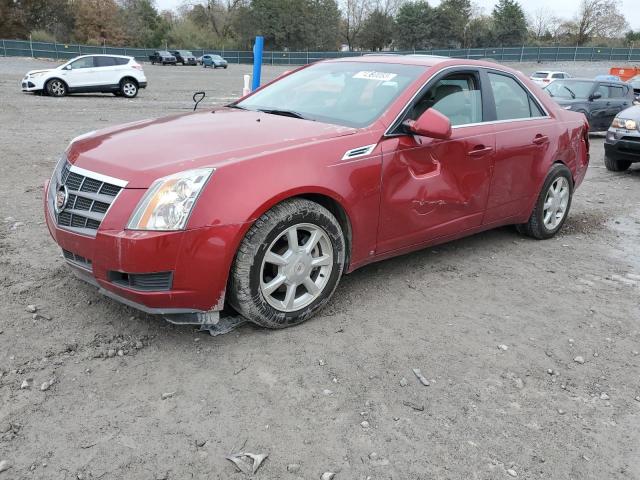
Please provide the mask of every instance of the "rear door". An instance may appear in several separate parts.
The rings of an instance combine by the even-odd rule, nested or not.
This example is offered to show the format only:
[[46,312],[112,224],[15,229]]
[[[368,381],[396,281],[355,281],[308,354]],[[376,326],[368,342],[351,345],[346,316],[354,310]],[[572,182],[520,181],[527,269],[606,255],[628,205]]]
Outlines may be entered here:
[[[412,102],[396,127],[382,141],[383,160],[382,193],[378,242],[378,254],[431,242],[435,239],[459,234],[480,225],[484,214],[489,189],[495,146],[494,126],[483,122],[483,103],[480,74],[477,69],[450,69],[435,77]],[[433,108],[448,117],[453,126],[451,138],[443,140],[406,134],[400,123],[407,119],[416,119],[429,108]]]
[[[632,98],[629,93],[630,89],[628,85],[610,85],[609,88],[611,105],[614,111],[613,117],[623,110],[627,108],[632,105]],[[613,118],[610,120],[613,121]]]
[[117,65],[116,58],[108,56],[95,56],[95,81],[94,85],[106,86],[115,85],[120,81],[118,68],[122,68]]
[[599,82],[595,88],[594,93],[599,93],[601,98],[592,99],[590,116],[591,120],[591,126],[593,131],[603,131],[608,129],[618,111],[616,106],[617,102],[611,98],[611,94],[610,85],[607,83]]
[[488,70],[484,73],[488,79],[490,103],[494,110],[492,115],[496,124],[496,151],[494,167],[484,224],[489,224],[502,221],[520,215],[528,208],[532,197],[538,194],[536,190],[539,182],[539,164],[552,146],[555,129],[555,120],[549,117],[541,105],[523,84],[516,77],[504,72]]

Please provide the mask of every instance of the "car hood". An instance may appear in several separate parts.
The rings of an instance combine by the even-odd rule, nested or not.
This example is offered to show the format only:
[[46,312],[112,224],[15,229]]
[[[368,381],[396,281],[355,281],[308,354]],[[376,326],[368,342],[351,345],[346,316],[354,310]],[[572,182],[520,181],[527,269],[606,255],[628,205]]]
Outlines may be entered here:
[[579,105],[584,105],[589,100],[585,99],[569,99],[558,97],[552,97],[553,100],[558,104],[562,106]]
[[146,188],[158,178],[188,169],[209,166],[218,167],[262,155],[275,153],[279,151],[355,133],[357,129],[329,124],[257,112],[226,108],[204,111],[136,122],[83,135],[74,140],[67,150],[67,157],[72,164],[91,171],[128,181],[127,188]]
[[32,70],[27,72],[26,75],[31,75],[39,73],[46,73],[54,71],[56,69],[41,69],[39,70]]
[[640,121],[640,106],[636,105],[628,108],[622,111],[618,114],[619,117],[632,120]]

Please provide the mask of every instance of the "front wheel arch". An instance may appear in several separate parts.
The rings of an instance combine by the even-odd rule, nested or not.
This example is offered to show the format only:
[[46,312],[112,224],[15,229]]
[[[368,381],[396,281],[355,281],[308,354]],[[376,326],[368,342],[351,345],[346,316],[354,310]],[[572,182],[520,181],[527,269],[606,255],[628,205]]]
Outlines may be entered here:
[[65,87],[65,94],[69,94],[69,87],[67,83],[62,79],[57,77],[53,77],[51,78],[50,78],[44,83],[43,90],[48,95],[49,95],[48,88],[49,84],[54,81],[60,81]]

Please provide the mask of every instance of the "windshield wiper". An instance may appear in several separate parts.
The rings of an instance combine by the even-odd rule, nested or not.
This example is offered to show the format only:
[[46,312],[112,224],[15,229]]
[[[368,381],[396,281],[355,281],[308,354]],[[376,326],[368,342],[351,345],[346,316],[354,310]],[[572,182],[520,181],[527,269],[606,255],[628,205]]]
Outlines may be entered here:
[[269,114],[285,116],[301,119],[306,119],[303,115],[297,112],[289,110],[273,109],[258,109],[258,111]]
[[227,108],[232,108],[244,110],[249,110],[245,107],[243,107],[239,105],[235,104],[230,104],[232,105],[227,105]]
[[564,85],[563,84],[563,88],[564,88],[571,94],[572,98],[573,99],[577,98],[576,97],[575,93],[568,87]]

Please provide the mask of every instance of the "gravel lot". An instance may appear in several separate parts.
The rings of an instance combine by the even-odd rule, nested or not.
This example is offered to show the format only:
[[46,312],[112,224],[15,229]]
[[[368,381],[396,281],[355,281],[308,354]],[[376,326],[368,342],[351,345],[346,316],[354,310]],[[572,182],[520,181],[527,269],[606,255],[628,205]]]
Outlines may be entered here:
[[[59,99],[20,93],[19,81],[25,71],[52,63],[3,57],[0,61],[0,456],[1,479],[245,479],[224,456],[238,450],[270,454],[255,479],[318,479],[324,471],[337,472],[336,480],[500,479],[515,476],[526,479],[640,479],[640,337],[638,295],[640,291],[640,168],[618,175],[604,170],[602,138],[592,138],[592,161],[586,181],[576,193],[570,217],[561,235],[549,241],[528,240],[507,227],[366,267],[344,278],[330,307],[314,320],[283,332],[246,327],[216,338],[142,314],[103,297],[72,275],[43,224],[42,185],[71,138],[89,130],[192,108],[191,93],[202,88],[209,93],[205,103],[221,103],[239,95],[249,66],[232,65],[226,70],[146,65],[149,87],[131,101],[109,95],[82,95]],[[552,65],[587,76],[607,70],[609,65]],[[411,368],[420,368],[431,386],[420,385]],[[285,69],[267,67],[263,75],[267,80]],[[528,64],[519,66],[525,73],[544,66]],[[39,307],[36,317],[26,309],[31,303]]]

